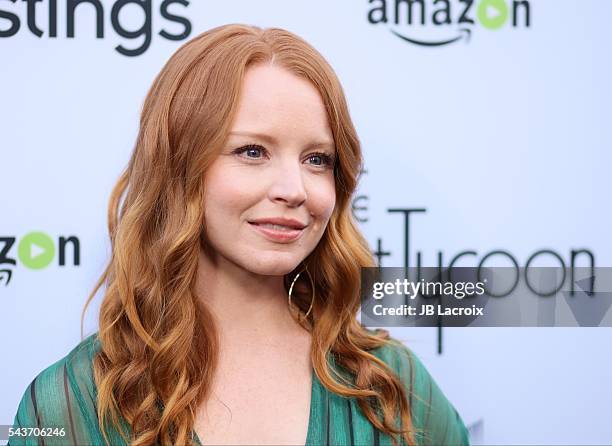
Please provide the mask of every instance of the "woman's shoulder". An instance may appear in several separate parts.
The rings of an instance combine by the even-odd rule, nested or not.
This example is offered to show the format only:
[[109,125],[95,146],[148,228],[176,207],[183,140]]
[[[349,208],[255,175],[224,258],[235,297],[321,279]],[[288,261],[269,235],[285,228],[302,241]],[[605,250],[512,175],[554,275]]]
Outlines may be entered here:
[[388,337],[383,345],[370,351],[375,356],[383,361],[388,366],[394,370],[399,376],[405,376],[408,372],[416,377],[418,375],[428,374],[427,370],[424,365],[414,352],[409,347],[399,340],[392,337]]
[[[92,360],[99,349],[97,334],[93,334],[82,340],[66,355],[37,374],[27,387],[24,392],[16,412],[14,428],[63,428],[64,436],[55,437],[59,444],[65,444],[66,440],[80,438],[83,433],[95,428],[97,424],[96,407],[96,391],[93,376]],[[23,444],[17,438],[13,437],[11,445]],[[54,444],[53,437],[46,439],[45,444]]]
[[96,332],[81,341],[66,355],[40,372],[32,381],[29,387],[39,391],[45,396],[51,396],[61,392],[57,391],[67,387],[75,387],[80,389],[81,393],[93,394],[95,390],[93,386],[93,371],[92,364],[94,356],[99,349],[99,341]]
[[435,382],[425,366],[413,351],[400,341],[390,337],[383,345],[370,351],[375,356],[382,361],[395,372],[405,386],[408,392],[409,399],[415,395],[420,396],[428,392]]
[[381,360],[397,374],[403,384],[406,391],[411,412],[413,424],[420,440],[417,444],[469,444],[468,432],[458,412],[441,390],[432,376],[417,355],[402,342],[390,337],[383,345],[370,352]]

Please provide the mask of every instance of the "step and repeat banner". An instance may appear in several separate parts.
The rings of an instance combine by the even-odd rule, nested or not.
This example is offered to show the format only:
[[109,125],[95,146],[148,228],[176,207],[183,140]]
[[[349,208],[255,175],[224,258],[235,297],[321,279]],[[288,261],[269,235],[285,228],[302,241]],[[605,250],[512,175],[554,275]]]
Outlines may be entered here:
[[[80,316],[84,303],[110,256],[106,223],[109,192],[129,158],[137,134],[139,115],[147,90],[169,56],[187,40],[208,29],[231,22],[285,28],[307,39],[329,60],[343,84],[364,151],[365,165],[352,209],[380,265],[387,267],[507,266],[612,267],[611,223],[612,161],[612,2],[605,0],[344,0],[340,1],[206,0],[0,0],[0,311],[2,326],[0,382],[0,424],[11,424],[22,392],[37,373],[66,354],[80,339]],[[392,327],[388,330],[417,353],[464,418],[474,444],[611,444],[612,436],[609,409],[612,398],[612,329],[603,327],[428,327]],[[95,332],[99,294],[85,317],[85,334]]]

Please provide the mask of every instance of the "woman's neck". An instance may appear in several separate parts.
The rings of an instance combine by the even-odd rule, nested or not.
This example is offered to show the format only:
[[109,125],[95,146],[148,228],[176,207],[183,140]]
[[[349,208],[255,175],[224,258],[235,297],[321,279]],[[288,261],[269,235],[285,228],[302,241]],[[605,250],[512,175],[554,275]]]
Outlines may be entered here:
[[228,342],[262,342],[273,339],[278,339],[279,335],[288,335],[302,329],[291,316],[288,309],[287,296],[283,283],[283,276],[266,276],[253,273],[220,256],[213,260],[206,254],[201,251],[199,261],[196,286],[196,293],[213,315],[221,343]]

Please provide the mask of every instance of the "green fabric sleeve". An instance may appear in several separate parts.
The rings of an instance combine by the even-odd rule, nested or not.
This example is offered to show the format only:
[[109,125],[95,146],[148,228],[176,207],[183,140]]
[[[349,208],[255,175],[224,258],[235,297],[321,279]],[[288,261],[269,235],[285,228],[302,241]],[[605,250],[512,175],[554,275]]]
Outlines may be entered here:
[[[9,446],[34,445],[56,446],[75,445],[98,445],[105,444],[98,431],[95,402],[96,397],[91,366],[95,347],[95,338],[91,336],[79,344],[67,355],[38,374],[26,389],[18,407],[13,428],[25,428],[28,435],[11,435],[9,442]],[[44,432],[28,432],[27,428],[42,428]]]
[[418,357],[412,351],[399,341],[391,340],[387,347],[383,348],[382,359],[393,368],[405,385],[412,416],[412,421],[415,432],[415,438],[418,445],[469,445],[468,431],[456,410],[443,393]]

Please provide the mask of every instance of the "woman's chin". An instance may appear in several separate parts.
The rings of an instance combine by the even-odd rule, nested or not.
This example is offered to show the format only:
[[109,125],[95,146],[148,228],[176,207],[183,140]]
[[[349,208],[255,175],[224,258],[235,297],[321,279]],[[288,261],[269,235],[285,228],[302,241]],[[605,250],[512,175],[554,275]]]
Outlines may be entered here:
[[262,256],[258,258],[250,259],[248,263],[248,268],[251,272],[262,275],[277,276],[283,276],[292,272],[299,264],[302,259],[291,256],[290,258],[283,258],[283,256],[278,254],[275,256]]

